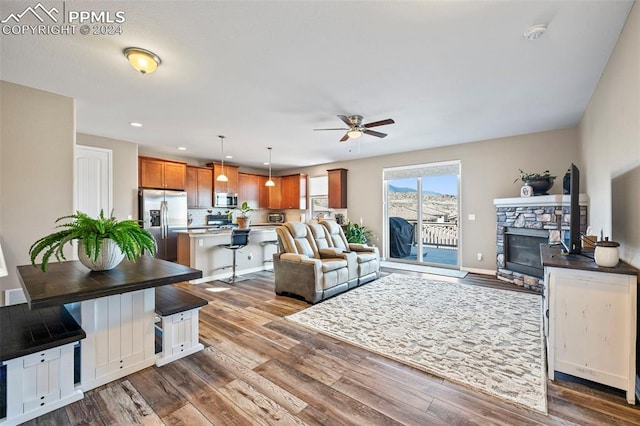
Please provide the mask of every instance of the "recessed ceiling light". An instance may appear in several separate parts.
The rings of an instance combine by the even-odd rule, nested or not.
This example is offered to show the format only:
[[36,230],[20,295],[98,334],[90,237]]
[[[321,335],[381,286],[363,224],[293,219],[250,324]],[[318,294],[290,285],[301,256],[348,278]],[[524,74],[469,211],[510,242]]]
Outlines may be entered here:
[[234,157],[230,155],[226,155],[225,158],[230,159],[232,159]]
[[187,148],[182,146],[181,146],[176,149],[180,150],[184,151],[188,149]]
[[268,165],[271,163],[268,162],[264,162],[263,165]]
[[137,122],[130,122],[129,124],[133,127],[142,127],[143,125],[141,123]]
[[539,24],[529,27],[523,34],[525,39],[530,40],[536,40],[541,37],[544,32],[545,32],[547,28],[547,24]]

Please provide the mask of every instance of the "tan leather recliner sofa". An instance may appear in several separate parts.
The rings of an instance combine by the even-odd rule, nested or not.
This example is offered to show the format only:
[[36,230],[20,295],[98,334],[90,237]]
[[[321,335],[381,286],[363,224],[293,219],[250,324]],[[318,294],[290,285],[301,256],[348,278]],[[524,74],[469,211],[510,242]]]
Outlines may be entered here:
[[331,248],[325,239],[326,244],[320,243],[323,247],[319,249],[310,227],[304,223],[296,222],[289,222],[279,226],[276,230],[280,246],[280,252],[273,255],[274,262],[275,290],[276,294],[281,295],[291,294],[303,297],[308,303],[316,303],[322,300],[347,290],[357,285],[357,278],[355,266],[355,258],[349,254]]
[[328,233],[330,242],[329,246],[343,251],[343,252],[356,254],[357,268],[358,286],[376,279],[379,277],[380,259],[378,248],[360,244],[348,243],[341,226],[332,220],[324,220],[319,223],[324,226]]

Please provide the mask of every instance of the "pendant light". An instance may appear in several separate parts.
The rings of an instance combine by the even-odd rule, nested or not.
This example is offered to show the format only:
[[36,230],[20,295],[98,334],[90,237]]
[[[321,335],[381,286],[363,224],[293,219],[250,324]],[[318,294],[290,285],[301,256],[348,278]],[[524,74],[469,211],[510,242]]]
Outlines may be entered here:
[[271,157],[272,147],[268,147],[269,153],[269,178],[267,182],[266,181],[265,186],[270,187],[276,186],[273,180],[272,179],[272,174]]
[[221,174],[217,176],[216,181],[223,182],[228,182],[228,178],[224,173],[224,139],[226,137],[222,135],[218,135],[221,140]]

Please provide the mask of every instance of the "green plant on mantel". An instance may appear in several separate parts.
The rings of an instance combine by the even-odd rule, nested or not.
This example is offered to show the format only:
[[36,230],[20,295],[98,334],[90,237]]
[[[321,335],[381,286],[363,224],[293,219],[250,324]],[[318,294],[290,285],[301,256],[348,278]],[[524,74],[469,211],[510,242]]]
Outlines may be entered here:
[[140,227],[138,220],[127,220],[119,221],[112,216],[106,217],[102,210],[97,218],[93,218],[79,211],[74,214],[61,217],[56,219],[56,223],[68,219],[72,221],[55,226],[64,230],[52,233],[38,240],[30,246],[29,252],[32,265],[37,268],[36,260],[42,253],[42,262],[39,268],[45,273],[47,264],[53,255],[59,261],[66,260],[63,249],[66,244],[75,240],[82,241],[87,256],[96,261],[102,249],[103,240],[110,239],[119,247],[128,260],[134,261],[147,250],[152,256],[156,250],[156,242],[154,238],[147,230]]
[[557,177],[551,175],[549,170],[546,170],[542,173],[529,173],[525,172],[521,169],[519,169],[520,177],[515,179],[514,182],[515,183],[519,181],[525,182],[533,180],[546,179],[552,181]]
[[344,229],[345,235],[348,243],[359,244],[366,244],[368,240],[372,237],[371,231],[364,226],[356,223],[347,222]]

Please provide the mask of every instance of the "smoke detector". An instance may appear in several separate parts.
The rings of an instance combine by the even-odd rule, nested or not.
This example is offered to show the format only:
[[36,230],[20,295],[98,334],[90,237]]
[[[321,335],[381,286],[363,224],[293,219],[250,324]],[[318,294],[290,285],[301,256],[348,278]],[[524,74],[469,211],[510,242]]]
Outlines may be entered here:
[[547,24],[539,24],[529,27],[523,34],[525,39],[530,40],[535,40],[541,37],[544,32],[545,32],[547,28]]

